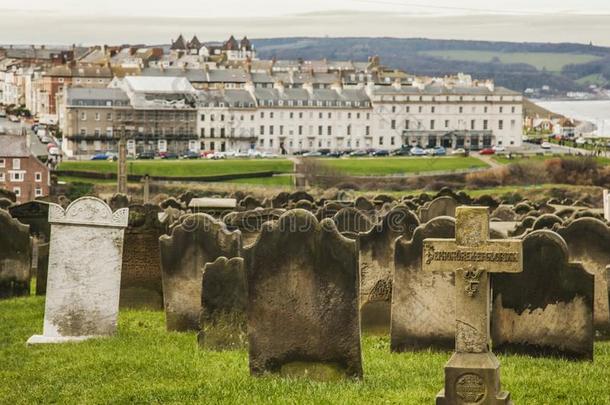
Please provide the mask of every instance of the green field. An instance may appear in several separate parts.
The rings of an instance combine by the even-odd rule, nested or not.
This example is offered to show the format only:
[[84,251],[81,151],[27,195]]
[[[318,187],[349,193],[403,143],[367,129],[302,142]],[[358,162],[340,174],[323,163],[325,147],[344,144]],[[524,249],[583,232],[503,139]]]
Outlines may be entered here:
[[[140,160],[128,161],[127,165],[129,174],[159,176],[206,176],[271,171],[286,173],[292,172],[294,163],[285,159],[243,159],[233,159],[231,160]],[[59,170],[67,170],[86,171],[106,173],[117,173],[117,163],[109,161],[65,161],[59,166]]]
[[580,78],[575,81],[579,84],[584,85],[590,85],[592,84],[600,86],[604,86],[609,83],[608,82],[608,81],[603,75],[599,74],[592,74]]
[[[44,297],[30,297],[0,301],[0,404],[62,403],[89,404],[166,403],[251,404],[431,404],[443,383],[443,366],[450,356],[449,352],[390,353],[388,338],[366,336],[363,340],[364,379],[360,381],[329,382],[325,383],[268,376],[263,378],[251,378],[248,371],[248,356],[246,351],[211,352],[197,349],[195,333],[165,333],[163,312],[125,311],[120,312],[118,336],[112,338],[69,344],[26,347],[25,342],[32,335],[42,332]],[[595,343],[595,362],[579,362],[508,355],[500,356],[503,387],[511,392],[512,398],[517,404],[610,404],[608,389],[610,385],[610,342]]]
[[539,70],[545,69],[550,72],[561,72],[563,66],[570,64],[580,64],[602,59],[596,55],[580,54],[550,53],[546,52],[502,52],[484,51],[462,50],[435,50],[433,51],[424,51],[420,53],[445,59],[479,62],[491,62],[494,58],[498,58],[501,63],[509,64],[514,63],[523,63],[531,65],[535,67]]
[[353,158],[331,159],[319,159],[318,161],[330,168],[346,175],[361,176],[374,176],[393,175],[435,171],[442,171],[475,168],[482,168],[487,167],[487,164],[476,158],[472,157],[390,157],[386,158]]
[[[548,155],[541,155],[529,156],[525,157],[521,156],[510,159],[504,156],[498,156],[500,155],[492,157],[495,161],[501,164],[506,164],[521,163],[531,161],[543,161],[556,158],[569,159],[580,159],[581,157],[558,156]],[[610,165],[610,158],[602,157],[594,157],[595,161],[600,165]]]

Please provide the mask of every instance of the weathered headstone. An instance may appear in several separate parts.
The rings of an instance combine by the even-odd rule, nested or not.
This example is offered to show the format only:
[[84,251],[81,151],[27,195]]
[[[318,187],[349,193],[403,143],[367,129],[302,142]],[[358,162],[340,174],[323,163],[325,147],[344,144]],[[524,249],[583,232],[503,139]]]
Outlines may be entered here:
[[398,352],[431,348],[444,349],[453,348],[455,341],[455,277],[453,273],[430,273],[422,271],[422,251],[424,238],[454,238],[455,220],[450,217],[438,217],[418,227],[411,238],[402,237],[396,241],[395,252],[395,263],[393,281],[391,323],[391,350]]
[[546,230],[538,230],[524,237],[523,246],[524,271],[513,276],[494,274],[493,281],[492,337],[495,352],[516,352],[539,356],[556,356],[589,359],[593,357],[593,321],[594,277],[585,270],[581,264],[568,262],[568,251],[565,241],[556,233]]
[[337,228],[341,233],[353,239],[355,239],[360,232],[368,232],[374,225],[367,215],[366,215],[359,209],[348,207],[340,210],[333,218]]
[[410,240],[419,223],[417,216],[404,206],[397,206],[384,216],[380,223],[367,232],[358,236],[359,247],[360,277],[360,309],[362,330],[387,333],[389,331],[394,267],[394,247],[396,238],[400,237]]
[[109,199],[108,204],[113,212],[114,211],[115,211],[122,208],[127,208],[129,205],[129,199],[127,195],[125,194],[120,193],[116,193],[112,195],[113,196]]
[[124,229],[128,222],[128,209],[120,209],[113,213],[109,206],[96,197],[83,197],[70,204],[66,210],[53,203],[49,208],[49,221],[51,225],[51,237],[49,249],[49,261],[43,334],[33,336],[28,340],[28,344],[49,343],[57,343],[82,340],[98,336],[109,336],[114,334],[116,330],[119,306],[119,298]]
[[256,244],[246,249],[246,257],[248,284],[248,325],[250,368],[252,374],[259,375],[268,372],[291,376],[304,375],[325,379],[362,376],[362,367],[358,305],[358,262],[356,242],[341,236],[332,220],[326,219],[320,222],[310,212],[303,210],[287,211],[277,222],[266,224]]
[[499,362],[489,348],[489,325],[490,273],[518,273],[522,271],[522,245],[520,240],[489,240],[489,213],[487,207],[459,207],[456,211],[456,239],[424,239],[422,271],[437,272],[455,272],[456,322],[455,352],[445,367],[445,388],[437,395],[436,404],[510,404],[510,394],[500,389]]
[[430,202],[425,204],[424,206],[420,207],[419,212],[420,222],[423,223],[427,222],[434,218],[441,216],[446,216],[455,217],[455,213],[458,203],[453,197],[447,196],[441,196],[436,198]]
[[224,216],[223,221],[229,229],[239,229],[242,234],[242,246],[248,245],[254,242],[260,233],[262,226],[265,222],[277,220],[286,211],[282,209],[267,208],[263,209],[259,208],[254,210],[241,212],[233,212]]
[[586,270],[594,276],[595,283],[594,290],[595,297],[594,304],[594,326],[600,335],[606,338],[610,337],[610,272],[607,268],[610,264],[610,227],[600,220],[592,218],[580,218],[566,226],[558,227],[554,230],[566,241],[569,250],[570,260],[581,262]]
[[16,219],[12,218],[8,212],[4,210],[0,210],[0,298],[6,298],[29,295],[30,289],[32,244],[29,232],[29,226],[21,223]]
[[129,225],[125,231],[121,281],[120,308],[153,309],[163,309],[163,299],[162,280],[158,247],[158,240],[162,233],[162,227],[158,219],[158,214],[161,210],[158,206],[150,204],[144,205],[130,205],[129,210]]
[[49,243],[42,243],[38,245],[38,252],[36,274],[36,295],[45,295],[46,291],[48,272],[49,248]]
[[228,231],[225,224],[206,214],[191,214],[181,218],[180,222],[172,230],[171,236],[164,235],[159,238],[166,325],[168,331],[179,331],[198,330],[201,304],[202,270],[206,263],[214,262],[217,258],[223,256],[229,258],[240,256],[241,244],[241,236],[239,231],[232,232]]
[[244,264],[242,258],[232,258],[220,257],[212,263],[206,263],[203,270],[200,327],[198,335],[198,340],[200,347],[214,350],[237,349],[247,346],[247,324],[246,320],[247,286]]
[[50,225],[48,221],[49,203],[42,201],[30,201],[19,205],[15,205],[9,208],[9,211],[12,217],[17,219],[24,224],[29,225],[30,234],[43,242],[48,242],[50,234]]
[[222,218],[223,215],[236,209],[237,207],[237,200],[230,198],[192,198],[189,203],[188,207],[194,212],[199,213],[204,213],[216,218]]

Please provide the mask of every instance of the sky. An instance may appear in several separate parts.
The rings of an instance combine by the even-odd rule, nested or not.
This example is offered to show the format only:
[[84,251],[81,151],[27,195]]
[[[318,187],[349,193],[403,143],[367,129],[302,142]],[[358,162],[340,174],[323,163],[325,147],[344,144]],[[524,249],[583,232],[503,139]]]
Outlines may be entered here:
[[602,45],[610,45],[610,0],[513,0],[509,2],[493,0],[308,0],[256,0],[218,1],[186,0],[169,1],[131,0],[30,0],[19,2],[12,0],[0,0],[0,43],[35,44],[166,43],[181,32],[189,36],[196,33],[203,41],[224,39],[231,33],[253,37],[310,36],[381,36],[559,42],[592,42]]

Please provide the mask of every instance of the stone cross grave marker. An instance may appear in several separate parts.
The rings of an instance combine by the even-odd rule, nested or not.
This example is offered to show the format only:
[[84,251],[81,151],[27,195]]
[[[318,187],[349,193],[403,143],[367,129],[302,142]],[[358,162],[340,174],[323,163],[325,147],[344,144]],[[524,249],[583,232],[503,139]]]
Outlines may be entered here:
[[510,394],[500,389],[499,362],[489,348],[489,335],[490,290],[489,273],[517,273],[522,271],[523,265],[522,242],[518,240],[489,240],[489,215],[487,207],[458,207],[456,211],[456,239],[425,239],[423,247],[423,270],[433,272],[455,272],[456,304],[456,346],[454,354],[445,366],[445,388],[437,395],[436,404],[476,403],[481,404],[510,404]]

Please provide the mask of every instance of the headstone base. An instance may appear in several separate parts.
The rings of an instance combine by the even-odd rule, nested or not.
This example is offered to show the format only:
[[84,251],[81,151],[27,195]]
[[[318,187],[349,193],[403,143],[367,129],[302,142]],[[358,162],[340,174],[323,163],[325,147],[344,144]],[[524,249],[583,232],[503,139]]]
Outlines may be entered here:
[[57,344],[66,343],[81,342],[89,339],[103,337],[101,336],[52,336],[36,335],[32,335],[26,343],[27,345],[46,344]]
[[436,398],[436,405],[472,404],[483,405],[511,405],[510,394],[505,391],[501,391],[500,386],[499,362],[493,353],[455,353],[445,366],[445,389],[441,390]]

